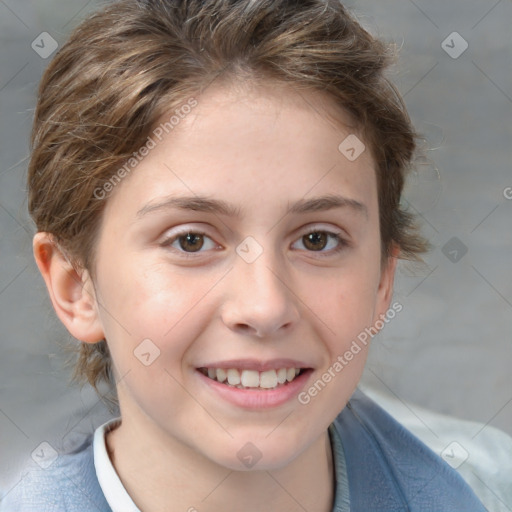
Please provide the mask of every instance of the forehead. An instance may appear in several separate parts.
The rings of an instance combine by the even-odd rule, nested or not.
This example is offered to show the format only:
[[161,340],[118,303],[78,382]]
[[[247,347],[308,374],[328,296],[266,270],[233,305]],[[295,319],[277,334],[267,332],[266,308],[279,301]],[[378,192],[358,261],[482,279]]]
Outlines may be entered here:
[[257,197],[267,205],[275,199],[287,204],[305,197],[309,194],[342,193],[362,202],[372,202],[376,197],[376,185],[373,161],[369,150],[364,151],[352,162],[339,148],[348,137],[357,137],[353,120],[326,94],[310,91],[298,91],[288,86],[252,85],[236,85],[211,87],[196,97],[197,105],[170,128],[169,120],[174,112],[166,113],[156,124],[152,132],[167,125],[168,130],[155,144],[153,148],[116,190],[111,199],[114,203],[122,198],[141,207],[156,198],[171,194],[210,196],[222,198],[243,208]]
[[[319,139],[325,139],[325,145],[334,142],[334,150],[339,146],[337,142],[342,135],[356,134],[358,130],[355,121],[349,113],[338,105],[332,97],[324,92],[313,90],[301,90],[287,84],[267,82],[237,82],[208,87],[199,98],[199,105],[181,121],[177,131],[188,130],[187,139],[189,139],[193,128],[201,139],[207,134],[208,139],[223,139],[224,145],[232,140],[234,146],[242,137],[246,146],[252,147],[248,135],[252,137],[255,145],[265,140],[267,146],[259,146],[260,151],[297,140],[296,153],[300,153],[302,148],[318,147]],[[166,120],[165,114],[159,121],[159,125]]]

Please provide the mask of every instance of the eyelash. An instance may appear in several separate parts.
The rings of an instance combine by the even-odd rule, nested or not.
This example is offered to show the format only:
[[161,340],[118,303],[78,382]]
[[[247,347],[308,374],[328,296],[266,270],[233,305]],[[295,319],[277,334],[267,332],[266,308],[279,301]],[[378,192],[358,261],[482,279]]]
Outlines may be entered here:
[[[349,246],[349,244],[347,240],[341,236],[341,233],[332,232],[324,229],[313,228],[302,235],[298,240],[315,233],[321,233],[326,235],[337,242],[336,248],[326,251],[321,250],[321,251],[306,250],[306,252],[315,253],[319,255],[319,257],[328,257],[339,253]],[[181,237],[190,234],[207,238],[213,241],[207,234],[199,230],[195,231],[191,230],[184,230],[164,239],[159,246],[166,248],[170,248],[180,254],[180,256],[187,258],[197,258],[203,251],[189,252],[179,249],[169,247]]]

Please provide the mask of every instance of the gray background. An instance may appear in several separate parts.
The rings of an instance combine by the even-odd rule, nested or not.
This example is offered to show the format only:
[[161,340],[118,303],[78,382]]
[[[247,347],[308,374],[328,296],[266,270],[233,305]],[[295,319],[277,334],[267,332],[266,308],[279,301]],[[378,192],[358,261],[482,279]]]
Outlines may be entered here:
[[[363,382],[398,399],[414,412],[415,405],[496,427],[512,435],[512,282],[510,269],[512,242],[512,202],[503,194],[512,184],[511,160],[512,70],[512,2],[508,0],[413,0],[347,1],[366,28],[401,47],[401,59],[392,76],[404,96],[414,123],[430,142],[429,162],[420,162],[405,197],[422,218],[423,231],[436,248],[426,257],[426,266],[400,264],[394,299],[403,304],[403,310],[374,341]],[[31,253],[32,226],[26,213],[25,182],[28,139],[38,80],[48,62],[31,49],[31,42],[45,30],[61,44],[80,18],[100,4],[94,0],[0,0],[0,347],[0,487],[12,485],[18,478],[19,469],[43,440],[60,449],[66,449],[111,416],[90,388],[69,388],[60,342],[69,338],[52,311]],[[468,42],[468,49],[455,60],[442,49],[442,42],[455,30]],[[459,42],[447,40],[457,51]],[[455,236],[455,245],[446,245]]]

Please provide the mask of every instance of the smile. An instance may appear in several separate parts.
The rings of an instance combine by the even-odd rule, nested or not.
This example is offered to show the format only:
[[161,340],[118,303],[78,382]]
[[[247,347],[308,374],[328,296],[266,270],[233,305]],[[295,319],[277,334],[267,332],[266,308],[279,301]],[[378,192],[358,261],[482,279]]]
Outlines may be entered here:
[[221,398],[223,402],[227,402],[237,407],[250,410],[259,410],[282,406],[288,403],[295,404],[297,395],[305,388],[313,373],[314,369],[296,361],[288,360],[275,361],[271,363],[260,363],[255,361],[239,360],[202,366],[196,369],[196,374],[208,393],[213,393],[216,398]]
[[286,368],[272,369],[260,372],[255,370],[230,368],[229,369],[219,368],[204,368],[198,368],[202,374],[215,381],[240,389],[251,389],[268,390],[277,388],[283,386],[292,381],[302,373],[305,369],[297,368]]

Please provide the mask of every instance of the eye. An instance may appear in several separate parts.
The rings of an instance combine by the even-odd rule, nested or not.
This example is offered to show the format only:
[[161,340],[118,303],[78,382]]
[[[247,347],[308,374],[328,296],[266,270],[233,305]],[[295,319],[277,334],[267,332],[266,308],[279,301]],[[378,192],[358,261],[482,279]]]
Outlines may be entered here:
[[339,234],[323,230],[318,230],[314,230],[309,232],[302,236],[292,247],[297,249],[296,244],[301,243],[306,250],[310,252],[317,252],[326,253],[331,252],[335,253],[340,251],[348,244]]
[[171,247],[179,252],[192,253],[200,252],[203,248],[207,250],[210,249],[214,249],[218,247],[213,240],[204,233],[191,231],[180,232],[165,239],[160,245],[163,247]]

